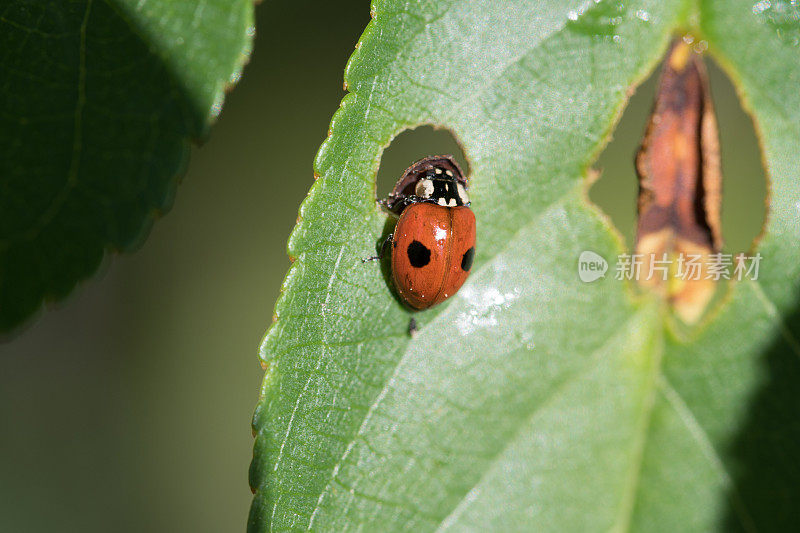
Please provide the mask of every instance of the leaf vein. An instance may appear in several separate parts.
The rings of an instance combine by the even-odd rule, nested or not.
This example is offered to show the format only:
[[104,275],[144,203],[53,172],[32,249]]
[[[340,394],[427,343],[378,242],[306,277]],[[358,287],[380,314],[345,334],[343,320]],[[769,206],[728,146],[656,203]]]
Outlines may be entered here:
[[780,313],[777,307],[767,295],[758,281],[752,279],[752,285],[756,295],[759,300],[764,306],[767,312],[776,322],[782,336],[796,356],[800,359],[800,343],[787,326]]
[[663,375],[659,382],[659,388],[667,402],[675,411],[709,463],[723,481],[732,491],[731,500],[742,525],[746,531],[757,532],[755,524],[739,495],[732,477],[727,470],[723,461],[710,439],[707,432],[701,425],[689,407],[677,391]]
[[[571,385],[583,376],[592,371],[601,362],[601,357],[612,344],[620,338],[620,334],[616,332],[607,337],[588,357],[584,366],[568,375],[557,385],[552,388],[550,394],[542,402],[535,406],[525,417],[525,422],[520,424],[519,430],[509,439],[505,446],[497,451],[487,465],[483,475],[474,483],[461,499],[459,503],[440,523],[437,532],[450,528],[474,499],[470,497],[490,472],[492,466],[498,462],[520,434],[539,414],[543,412],[568,390]],[[638,313],[633,313],[621,329],[625,331],[638,319]]]

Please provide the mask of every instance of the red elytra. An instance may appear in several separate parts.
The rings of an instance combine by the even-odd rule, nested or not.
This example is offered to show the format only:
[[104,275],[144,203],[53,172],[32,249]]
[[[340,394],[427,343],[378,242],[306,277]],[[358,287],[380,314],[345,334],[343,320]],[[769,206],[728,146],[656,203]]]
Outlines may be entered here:
[[437,304],[456,293],[468,277],[474,255],[475,237],[475,218],[469,206],[445,207],[430,203],[416,203],[409,206],[402,212],[393,237],[391,263],[393,280],[398,294],[413,309],[424,309]]
[[476,223],[466,191],[467,182],[456,162],[449,156],[434,156],[418,161],[407,170],[386,202],[387,208],[400,215],[392,237],[391,252],[391,267],[393,282],[398,295],[409,307],[419,310],[428,308],[441,302],[457,292],[469,275],[475,251]]

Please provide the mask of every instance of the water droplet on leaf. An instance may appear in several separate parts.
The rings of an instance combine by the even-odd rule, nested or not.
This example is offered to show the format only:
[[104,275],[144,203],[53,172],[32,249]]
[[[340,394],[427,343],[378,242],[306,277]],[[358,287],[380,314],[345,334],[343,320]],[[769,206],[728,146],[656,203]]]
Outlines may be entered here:
[[[575,32],[586,36],[607,38],[619,43],[617,32],[617,28],[624,20],[626,13],[626,9],[624,3],[620,2],[606,2],[600,3],[596,2],[593,6],[583,11],[569,11],[568,18],[567,28]],[[571,17],[575,13],[575,18]]]
[[752,12],[760,18],[765,23],[773,28],[784,42],[796,46],[800,43],[800,2],[797,0],[761,0],[753,5]]

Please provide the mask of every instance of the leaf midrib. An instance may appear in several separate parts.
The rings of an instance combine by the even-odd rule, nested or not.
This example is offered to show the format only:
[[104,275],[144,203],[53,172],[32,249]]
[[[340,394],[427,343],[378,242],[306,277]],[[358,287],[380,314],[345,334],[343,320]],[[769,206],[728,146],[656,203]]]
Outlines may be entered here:
[[9,235],[0,241],[0,251],[5,252],[11,245],[21,242],[31,242],[39,236],[43,228],[49,225],[61,209],[77,182],[83,148],[83,114],[86,102],[86,80],[87,28],[93,5],[93,0],[87,0],[86,6],[79,30],[78,57],[78,81],[76,102],[73,117],[73,135],[69,165],[65,182],[48,206],[36,218],[29,227],[15,234]]
[[658,338],[653,340],[655,344],[653,368],[650,373],[647,385],[648,389],[645,396],[639,423],[639,430],[636,435],[631,467],[619,505],[619,511],[616,525],[612,527],[612,531],[621,533],[630,531],[630,526],[637,499],[637,495],[642,473],[644,457],[651,425],[653,411],[656,403],[657,389],[657,384],[662,376],[662,363],[664,352],[663,328],[662,327]]

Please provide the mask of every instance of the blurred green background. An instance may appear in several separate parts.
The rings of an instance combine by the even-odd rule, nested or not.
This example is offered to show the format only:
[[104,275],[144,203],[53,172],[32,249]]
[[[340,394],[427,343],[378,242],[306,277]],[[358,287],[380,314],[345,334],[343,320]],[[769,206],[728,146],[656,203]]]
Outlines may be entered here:
[[[251,498],[246,479],[252,446],[250,419],[263,373],[256,360],[259,341],[269,323],[282,278],[289,264],[284,247],[301,201],[312,182],[312,161],[342,96],[342,69],[369,17],[368,0],[331,3],[283,0],[267,2],[257,8],[257,37],[252,58],[205,146],[195,149],[172,211],[155,225],[143,247],[133,255],[111,257],[102,272],[55,309],[48,310],[13,339],[0,346],[0,531],[214,531],[243,531]],[[712,87],[719,115],[725,177],[723,224],[729,251],[746,250],[763,222],[764,181],[752,125],[738,105],[733,89],[717,69],[712,69]],[[598,163],[604,174],[590,193],[631,242],[637,189],[631,162],[651,104],[655,84],[652,78],[634,95],[611,144]],[[388,192],[389,184],[414,158],[458,150],[447,132],[424,128],[403,134],[384,154],[378,190]]]

